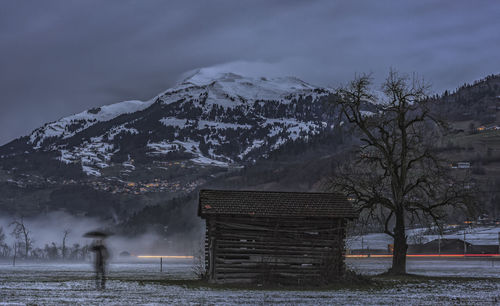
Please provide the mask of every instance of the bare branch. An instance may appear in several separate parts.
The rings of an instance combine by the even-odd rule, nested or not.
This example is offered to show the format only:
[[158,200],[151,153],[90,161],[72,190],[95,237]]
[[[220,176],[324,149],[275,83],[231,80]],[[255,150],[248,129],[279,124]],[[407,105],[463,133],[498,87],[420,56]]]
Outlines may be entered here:
[[[338,104],[342,114],[355,129],[362,144],[358,154],[336,171],[336,175],[331,181],[333,189],[344,193],[353,199],[357,209],[361,212],[366,211],[368,216],[378,220],[384,228],[384,232],[393,237],[395,242],[395,251],[393,259],[393,268],[401,272],[405,271],[407,245],[405,231],[407,221],[417,220],[422,223],[427,217],[437,225],[444,217],[444,208],[460,206],[465,207],[472,201],[468,190],[460,189],[454,180],[448,176],[434,150],[435,144],[432,140],[440,136],[439,129],[446,125],[441,121],[431,116],[427,98],[428,85],[415,75],[411,76],[403,75],[391,70],[382,87],[384,95],[379,101],[379,96],[374,95],[371,88],[372,78],[368,74],[357,77],[347,86],[337,90]],[[371,116],[365,116],[363,106],[370,103],[379,110]],[[388,229],[394,224],[394,232]]]

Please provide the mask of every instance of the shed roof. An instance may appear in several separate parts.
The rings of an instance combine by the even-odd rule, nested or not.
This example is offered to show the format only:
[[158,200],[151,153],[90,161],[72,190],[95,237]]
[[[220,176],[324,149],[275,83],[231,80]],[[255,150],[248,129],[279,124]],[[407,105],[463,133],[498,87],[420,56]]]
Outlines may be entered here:
[[358,216],[344,195],[332,193],[279,192],[265,191],[246,191],[224,190],[201,190],[199,194],[199,205],[198,214],[202,217],[221,215],[268,217],[310,217],[333,218],[355,218]]

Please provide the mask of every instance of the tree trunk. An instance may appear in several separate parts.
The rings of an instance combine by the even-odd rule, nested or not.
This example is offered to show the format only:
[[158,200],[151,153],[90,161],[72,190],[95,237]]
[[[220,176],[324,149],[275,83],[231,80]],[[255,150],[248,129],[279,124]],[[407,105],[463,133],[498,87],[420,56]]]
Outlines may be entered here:
[[14,253],[13,262],[13,266],[15,266],[17,253],[17,245],[18,244],[14,243]]
[[61,253],[62,253],[61,255],[63,260],[65,260],[66,256],[66,243],[65,243],[67,236],[69,232],[66,229],[64,232],[64,237],[63,237]]
[[28,258],[29,246],[29,240],[27,234],[25,234],[25,258]]
[[392,267],[389,269],[388,274],[397,275],[401,275],[406,274],[406,260],[407,250],[408,246],[405,232],[405,228],[404,211],[395,211],[396,221],[394,232],[394,245],[393,260]]

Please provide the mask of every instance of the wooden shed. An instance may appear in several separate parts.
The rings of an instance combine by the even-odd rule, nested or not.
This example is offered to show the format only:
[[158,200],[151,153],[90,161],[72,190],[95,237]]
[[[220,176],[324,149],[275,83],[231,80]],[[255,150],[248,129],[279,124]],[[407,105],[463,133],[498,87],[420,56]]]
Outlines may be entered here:
[[344,244],[347,220],[358,217],[345,196],[329,193],[272,192],[258,191],[200,190],[198,215],[206,220],[205,260],[206,272],[209,281],[219,283],[273,283],[303,285],[308,284],[328,283],[337,279],[344,274]]

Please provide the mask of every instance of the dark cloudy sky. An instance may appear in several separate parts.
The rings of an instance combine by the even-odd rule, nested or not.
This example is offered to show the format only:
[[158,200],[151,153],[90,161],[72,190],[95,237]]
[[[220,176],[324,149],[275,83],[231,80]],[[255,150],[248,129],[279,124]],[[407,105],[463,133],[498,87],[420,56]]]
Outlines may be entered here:
[[229,70],[260,75],[294,75],[313,84],[335,86],[352,78],[356,72],[371,72],[379,79],[392,67],[404,72],[417,72],[428,80],[436,91],[450,89],[493,73],[500,73],[500,4],[496,1],[257,1],[152,1],[72,0],[49,1],[0,0],[0,145],[27,133],[46,122],[96,106],[131,99],[147,99],[174,84],[184,72],[200,67],[219,65]]

